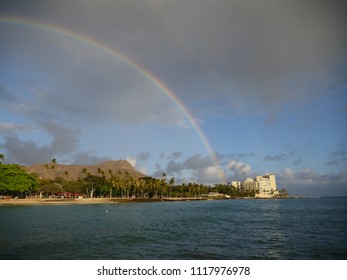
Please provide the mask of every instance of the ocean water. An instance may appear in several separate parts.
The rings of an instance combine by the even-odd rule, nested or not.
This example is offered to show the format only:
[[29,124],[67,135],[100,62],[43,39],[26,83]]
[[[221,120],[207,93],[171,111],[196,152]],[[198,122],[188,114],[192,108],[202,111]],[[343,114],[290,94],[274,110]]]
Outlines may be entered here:
[[0,259],[142,259],[296,259],[347,259],[347,197],[323,197],[315,198],[264,200],[242,200],[163,202],[147,202],[85,205],[47,205],[25,206],[0,206]]

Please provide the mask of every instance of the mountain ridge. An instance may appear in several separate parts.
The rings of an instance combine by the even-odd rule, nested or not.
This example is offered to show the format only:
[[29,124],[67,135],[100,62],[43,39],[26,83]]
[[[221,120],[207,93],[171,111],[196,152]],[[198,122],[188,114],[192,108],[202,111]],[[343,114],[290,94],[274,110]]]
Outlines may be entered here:
[[81,177],[85,177],[85,172],[91,173],[90,174],[99,176],[104,175],[109,178],[111,174],[118,176],[125,176],[125,174],[129,174],[129,176],[138,178],[143,177],[148,176],[136,170],[128,161],[124,160],[110,160],[92,165],[81,165],[73,164],[69,165],[54,163],[40,163],[31,165],[23,166],[21,167],[30,174],[35,174],[38,178],[43,179],[55,179],[60,177],[67,180],[76,180]]

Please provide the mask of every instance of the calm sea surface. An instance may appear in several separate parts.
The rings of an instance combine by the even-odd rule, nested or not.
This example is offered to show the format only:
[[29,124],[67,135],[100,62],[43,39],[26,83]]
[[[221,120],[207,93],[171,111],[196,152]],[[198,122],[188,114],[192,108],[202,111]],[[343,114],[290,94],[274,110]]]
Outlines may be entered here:
[[347,197],[324,197],[315,199],[251,200],[241,200],[132,203],[77,205],[0,206],[0,259],[347,259]]

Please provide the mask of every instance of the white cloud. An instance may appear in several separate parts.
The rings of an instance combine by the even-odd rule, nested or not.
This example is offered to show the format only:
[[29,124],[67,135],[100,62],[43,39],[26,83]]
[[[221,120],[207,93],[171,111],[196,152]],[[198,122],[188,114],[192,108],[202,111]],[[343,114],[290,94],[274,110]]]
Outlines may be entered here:
[[165,169],[162,169],[160,165],[157,166],[157,171],[152,175],[159,178],[164,171],[168,175],[178,177],[177,182],[185,182],[188,180],[205,184],[210,184],[221,183],[225,181],[225,171],[221,166],[215,165],[210,157],[203,157],[199,154],[196,154],[180,161],[177,161],[172,158],[182,158],[182,152],[174,152],[170,157]]
[[224,180],[225,174],[223,168],[219,167],[221,166],[210,166],[203,169],[199,172],[199,179],[198,177],[199,182],[201,182],[205,184],[213,184],[222,182]]
[[289,190],[290,194],[295,195],[347,195],[347,190],[346,186],[347,182],[347,170],[338,172],[324,173],[320,173],[315,171],[308,168],[304,168],[297,171],[291,169],[286,167],[276,174],[277,184],[279,188],[284,188]]
[[242,178],[251,176],[252,171],[251,166],[242,162],[238,162],[234,160],[232,160],[227,164],[226,168],[232,172],[235,179],[242,179]]
[[136,159],[133,157],[129,156],[125,159],[135,168],[136,166]]
[[284,178],[289,179],[293,179],[295,174],[294,175],[294,171],[289,168],[285,167],[286,168],[283,168],[282,172],[281,172]]
[[137,170],[143,174],[147,175],[147,171],[145,167],[141,167]]

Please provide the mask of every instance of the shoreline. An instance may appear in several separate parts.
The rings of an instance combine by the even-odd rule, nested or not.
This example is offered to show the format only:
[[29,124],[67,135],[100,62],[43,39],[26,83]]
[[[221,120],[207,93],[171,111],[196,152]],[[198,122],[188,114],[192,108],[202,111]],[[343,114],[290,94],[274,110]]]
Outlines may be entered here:
[[74,199],[64,198],[30,198],[26,199],[16,199],[0,200],[0,206],[15,205],[45,205],[68,204],[97,204],[118,203],[122,203],[142,201],[144,202],[151,201],[160,201],[160,199],[143,199],[121,198],[78,198]]
[[205,198],[178,198],[172,197],[174,198],[81,198],[71,199],[67,198],[63,199],[64,198],[38,198],[16,199],[0,200],[0,206],[21,205],[40,205],[75,204],[104,204],[121,203],[144,202],[159,202],[166,201],[164,202],[185,201],[196,201],[209,200]]
[[250,197],[224,198],[214,198],[196,197],[184,198],[176,197],[154,198],[79,198],[73,199],[65,198],[37,198],[15,199],[4,199],[0,200],[0,206],[23,205],[53,205],[62,204],[60,205],[69,204],[97,204],[120,203],[143,202],[165,202],[188,201],[195,201],[218,200],[248,199],[254,200],[263,199],[288,199],[305,198],[301,196],[290,196],[288,197],[280,197],[264,198]]

